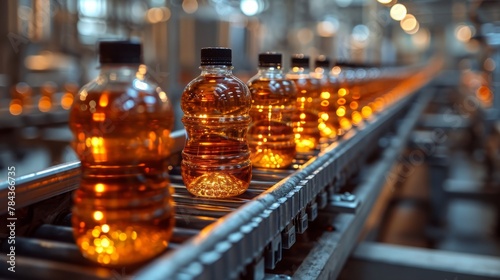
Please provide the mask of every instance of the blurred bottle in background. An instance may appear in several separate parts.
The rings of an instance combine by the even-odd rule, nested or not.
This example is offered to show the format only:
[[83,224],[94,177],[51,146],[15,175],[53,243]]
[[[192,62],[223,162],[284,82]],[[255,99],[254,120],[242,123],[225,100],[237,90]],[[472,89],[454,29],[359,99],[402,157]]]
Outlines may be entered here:
[[321,120],[319,127],[322,139],[324,141],[330,142],[334,140],[339,136],[344,134],[344,132],[340,125],[336,112],[338,96],[337,90],[338,85],[331,76],[330,60],[325,55],[320,55],[315,60],[315,65],[314,72],[310,73],[312,77],[318,79],[320,88],[320,108],[319,117]]
[[291,59],[291,68],[287,74],[286,77],[294,82],[297,88],[296,111],[294,115],[293,120],[296,144],[296,151],[303,154],[312,152],[317,148],[320,139],[319,122],[323,122],[318,117],[320,110],[320,90],[318,81],[310,76],[309,57],[302,54],[294,54]]

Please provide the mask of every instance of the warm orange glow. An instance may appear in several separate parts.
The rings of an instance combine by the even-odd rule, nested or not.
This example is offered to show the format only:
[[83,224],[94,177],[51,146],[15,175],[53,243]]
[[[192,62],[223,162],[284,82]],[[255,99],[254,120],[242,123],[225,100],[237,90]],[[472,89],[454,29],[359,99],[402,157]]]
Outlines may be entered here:
[[476,95],[478,99],[486,103],[490,103],[492,100],[493,95],[489,87],[482,85],[484,86],[480,86],[476,91]]
[[321,119],[325,121],[328,121],[329,117],[330,116],[326,113],[321,113],[320,116]]
[[104,112],[103,114],[102,112],[100,113],[96,113],[92,114],[92,116],[93,120],[97,122],[101,122],[105,120],[106,116]]
[[363,120],[362,115],[358,112],[356,111],[351,114],[352,122],[355,124],[359,124]]
[[340,124],[341,128],[345,130],[346,131],[351,129],[352,127],[351,122],[346,118],[341,118],[339,122],[340,122]]
[[332,95],[328,92],[326,91],[322,91],[324,92],[321,92],[321,99],[329,99],[331,96]]
[[101,227],[103,233],[108,233],[110,229],[109,225],[105,224],[104,223]]
[[364,106],[361,111],[362,116],[366,119],[370,117],[372,114],[372,109],[368,106]]
[[10,102],[9,110],[12,115],[20,115],[22,113],[23,109],[22,105],[21,104],[20,100],[15,99]]
[[346,110],[344,106],[342,106],[338,108],[336,112],[337,116],[341,117],[345,116],[346,112]]
[[341,67],[337,66],[334,66],[331,71],[332,75],[336,75],[335,76],[340,74],[341,72]]
[[185,12],[189,14],[191,14],[197,11],[198,9],[198,4],[197,0],[184,0],[182,3],[182,7]]
[[338,91],[338,95],[342,97],[346,95],[347,94],[347,90],[344,88],[340,88]]
[[337,100],[337,104],[341,105],[345,105],[346,104],[346,100],[344,98],[340,98]]
[[104,192],[105,188],[104,184],[100,183],[99,183],[95,185],[95,191],[99,193]]
[[352,110],[356,110],[358,107],[358,103],[356,101],[352,101],[349,106]]
[[103,93],[100,98],[99,101],[99,105],[102,107],[106,107],[108,104],[108,94],[104,93]]
[[312,138],[308,138],[306,139],[300,139],[300,140],[296,142],[296,151],[299,152],[309,152],[315,149],[316,147],[316,140]]
[[[92,147],[92,153],[96,162],[102,162],[107,160],[106,147],[105,149],[104,143],[104,139],[101,137],[93,137],[91,138],[90,139],[90,143]],[[87,140],[89,139],[88,137]]]
[[95,211],[93,214],[93,216],[94,220],[98,221],[102,220],[104,216],[102,212],[100,211]]
[[468,42],[472,37],[472,32],[471,28],[467,25],[459,25],[455,30],[455,35],[458,40],[462,42]]
[[50,111],[52,107],[52,103],[50,97],[46,96],[42,96],[39,101],[38,106],[38,107],[41,112],[46,112]]
[[61,101],[61,105],[63,109],[68,110],[70,109],[73,103],[74,99],[73,94],[71,93],[65,93],[62,97]]
[[401,28],[405,31],[409,31],[414,30],[417,26],[418,23],[415,17],[411,14],[407,14],[400,22],[400,24]]

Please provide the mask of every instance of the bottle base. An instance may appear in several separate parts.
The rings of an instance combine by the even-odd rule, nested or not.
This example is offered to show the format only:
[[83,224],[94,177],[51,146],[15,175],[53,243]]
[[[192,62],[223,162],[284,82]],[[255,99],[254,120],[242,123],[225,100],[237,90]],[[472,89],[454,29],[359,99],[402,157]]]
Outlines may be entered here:
[[239,195],[243,193],[247,190],[249,183],[245,182],[230,174],[221,172],[209,172],[211,173],[206,173],[196,178],[186,186],[188,191],[192,194],[196,196],[212,198],[220,198],[231,197]]

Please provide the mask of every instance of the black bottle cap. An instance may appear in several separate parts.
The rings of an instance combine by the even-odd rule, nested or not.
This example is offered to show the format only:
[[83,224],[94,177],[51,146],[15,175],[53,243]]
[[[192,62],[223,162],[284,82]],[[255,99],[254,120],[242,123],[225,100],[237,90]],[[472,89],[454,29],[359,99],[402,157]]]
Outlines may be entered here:
[[317,57],[315,61],[315,67],[318,68],[318,67],[323,68],[329,68],[330,66],[330,59],[323,55],[321,55]]
[[267,53],[263,53],[259,54],[259,66],[262,67],[280,67],[282,64],[282,55],[281,53],[269,52],[265,52]]
[[214,47],[210,47],[208,48],[202,48],[201,51],[201,64],[202,66],[209,65],[221,65],[232,66],[232,52],[230,48]]
[[142,63],[141,52],[142,50],[141,43],[136,41],[99,41],[99,61],[101,64],[116,63],[132,63],[130,64]]
[[305,54],[296,54],[292,56],[291,61],[291,65],[292,67],[296,67],[309,68],[309,57],[304,55]]

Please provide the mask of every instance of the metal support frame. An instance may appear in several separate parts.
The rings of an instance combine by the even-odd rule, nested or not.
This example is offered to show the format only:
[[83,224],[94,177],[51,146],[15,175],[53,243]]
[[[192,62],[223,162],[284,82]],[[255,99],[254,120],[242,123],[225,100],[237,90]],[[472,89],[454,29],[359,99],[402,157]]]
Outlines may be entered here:
[[[294,275],[298,279],[335,279],[339,275],[345,261],[354,247],[361,232],[365,221],[379,195],[382,188],[386,183],[387,175],[392,169],[397,160],[398,156],[405,147],[412,130],[415,126],[421,114],[431,98],[431,92],[425,92],[407,115],[400,125],[396,135],[392,138],[391,144],[383,153],[380,160],[372,166],[366,176],[366,180],[360,183],[355,190],[354,195],[362,201],[355,214],[340,214],[334,218],[334,222],[336,230],[332,232],[325,232],[317,242],[317,244],[310,252]],[[388,183],[392,183],[389,179]]]
[[395,245],[369,242],[363,242],[357,246],[346,265],[342,274],[339,279],[359,280],[368,279],[373,279],[375,274],[378,279],[392,280],[401,279],[409,280],[432,279],[441,279],[458,280],[462,279],[475,280],[487,280],[500,279],[500,258],[498,257],[444,251],[422,248]]

